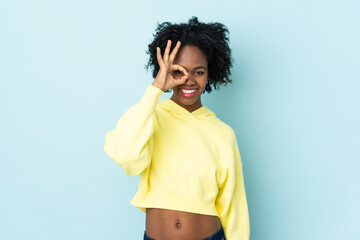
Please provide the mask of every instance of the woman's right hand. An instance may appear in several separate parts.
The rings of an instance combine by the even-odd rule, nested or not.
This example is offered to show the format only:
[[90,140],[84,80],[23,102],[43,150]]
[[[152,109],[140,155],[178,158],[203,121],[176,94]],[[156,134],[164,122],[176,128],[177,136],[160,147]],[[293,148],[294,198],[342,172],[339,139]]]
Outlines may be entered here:
[[[184,84],[188,77],[188,72],[181,66],[177,64],[172,64],[180,47],[181,43],[179,40],[170,55],[169,55],[171,44],[171,40],[168,40],[164,55],[162,59],[160,49],[161,48],[157,47],[157,60],[160,67],[159,71],[156,78],[152,84],[157,87],[164,91],[165,91],[177,85]],[[180,71],[184,74],[175,74],[174,71]]]

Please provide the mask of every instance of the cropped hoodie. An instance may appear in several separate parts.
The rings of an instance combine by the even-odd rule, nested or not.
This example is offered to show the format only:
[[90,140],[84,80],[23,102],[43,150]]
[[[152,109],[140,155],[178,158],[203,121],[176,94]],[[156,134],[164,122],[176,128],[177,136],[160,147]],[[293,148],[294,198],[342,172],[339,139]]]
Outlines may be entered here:
[[166,99],[158,102],[163,93],[161,89],[151,84],[147,88],[140,101],[128,109],[117,122],[116,128],[106,133],[105,142],[103,149],[107,155],[123,168],[128,176],[140,175],[137,193],[129,202],[145,213],[147,208],[158,208],[169,209],[194,213],[218,216],[225,233],[226,240],[248,240],[250,234],[249,215],[242,169],[242,163],[235,133],[231,127],[216,117],[215,113],[203,105],[194,111],[190,112],[170,99]]

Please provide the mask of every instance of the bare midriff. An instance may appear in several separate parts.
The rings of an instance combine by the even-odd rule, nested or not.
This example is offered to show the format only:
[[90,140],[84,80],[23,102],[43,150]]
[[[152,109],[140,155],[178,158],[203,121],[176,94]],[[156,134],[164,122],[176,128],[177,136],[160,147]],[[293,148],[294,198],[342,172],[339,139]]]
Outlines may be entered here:
[[207,237],[212,235],[220,229],[221,225],[220,221],[218,216],[200,214],[166,209],[152,208],[146,208],[146,234],[151,238],[158,240],[185,240],[183,239],[192,240],[200,240]]

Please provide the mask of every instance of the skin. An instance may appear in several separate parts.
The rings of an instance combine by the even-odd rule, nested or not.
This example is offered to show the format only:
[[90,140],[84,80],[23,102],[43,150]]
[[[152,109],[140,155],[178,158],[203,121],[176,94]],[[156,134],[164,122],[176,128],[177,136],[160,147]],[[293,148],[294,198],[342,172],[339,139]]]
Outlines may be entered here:
[[[180,49],[181,42],[177,42],[177,44],[170,54],[171,41],[168,41],[163,58],[160,53],[160,49],[157,49],[157,58],[160,68],[157,77],[152,84],[164,91],[171,88],[173,89],[173,93],[171,100],[183,107],[190,112],[194,111],[202,106],[201,101],[201,95],[205,88],[208,75],[208,65],[206,55],[197,47],[186,45]],[[217,232],[221,226],[218,216],[207,215],[167,209],[153,208],[146,208],[146,234],[151,238],[158,240],[181,240],[185,239],[190,240],[197,240],[205,238]],[[185,97],[180,92],[180,88],[197,88],[195,95],[191,97]],[[205,68],[197,68],[202,65]]]

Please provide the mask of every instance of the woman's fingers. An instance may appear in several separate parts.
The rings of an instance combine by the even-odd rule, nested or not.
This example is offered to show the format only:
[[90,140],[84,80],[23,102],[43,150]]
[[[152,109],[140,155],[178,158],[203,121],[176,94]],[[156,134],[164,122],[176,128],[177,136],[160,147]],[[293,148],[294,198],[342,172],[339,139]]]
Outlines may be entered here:
[[185,68],[180,65],[175,64],[177,65],[172,65],[172,69],[174,70],[178,70],[182,72],[184,74],[179,78],[181,79],[175,78],[174,77],[175,85],[179,85],[185,83],[185,82],[188,78],[188,73]]
[[178,41],[171,54],[168,53],[170,53],[171,45],[171,40],[168,40],[165,51],[163,56],[161,56],[161,51],[159,47],[157,47],[157,59],[160,66],[160,62],[165,63],[170,62],[170,66],[171,65],[175,58],[181,45],[181,43],[182,42]]
[[182,42],[178,41],[171,54],[170,53],[170,57],[169,59],[171,65],[174,60],[180,47],[181,43]]
[[164,62],[167,62],[169,58],[169,56],[171,45],[171,40],[168,40],[166,48],[164,53],[164,57],[163,58]]
[[188,79],[188,75],[185,75],[181,77],[180,80],[181,81],[180,84],[184,84],[187,79]]
[[176,64],[172,65],[172,70],[179,70],[183,72],[186,77],[188,75],[188,73],[185,68],[180,65]]
[[161,52],[159,47],[157,47],[157,60],[160,67],[164,64],[163,60],[161,56]]
[[[161,56],[161,50],[158,46],[157,49],[157,60],[161,69],[167,69],[169,75],[170,74],[175,84],[176,85],[183,84],[188,78],[188,73],[185,68],[178,64],[172,64],[178,52],[181,45],[180,41],[177,42],[176,45],[170,55],[169,55],[171,47],[171,40],[168,40],[167,43],[163,56]],[[176,70],[180,71],[183,73],[180,77],[175,77],[172,72]],[[177,73],[176,76],[178,76]],[[167,76],[166,79],[168,78]]]

